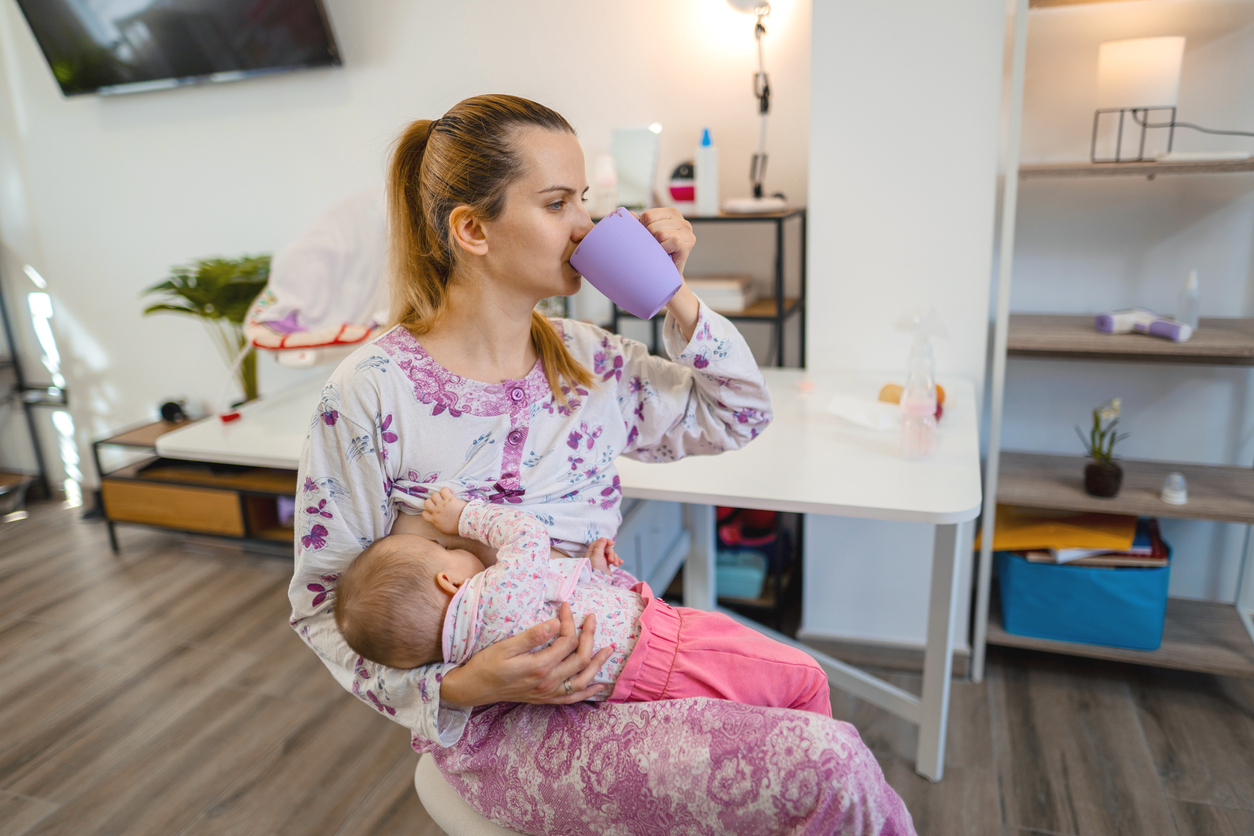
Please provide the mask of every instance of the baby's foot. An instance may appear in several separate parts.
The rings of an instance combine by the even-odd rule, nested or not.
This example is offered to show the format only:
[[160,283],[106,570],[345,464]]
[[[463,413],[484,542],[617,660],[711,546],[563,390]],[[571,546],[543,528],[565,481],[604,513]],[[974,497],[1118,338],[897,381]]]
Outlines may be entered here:
[[424,504],[423,519],[431,523],[442,533],[449,535],[455,535],[459,533],[458,524],[461,513],[468,503],[456,497],[450,488],[444,487],[436,494],[431,495]]

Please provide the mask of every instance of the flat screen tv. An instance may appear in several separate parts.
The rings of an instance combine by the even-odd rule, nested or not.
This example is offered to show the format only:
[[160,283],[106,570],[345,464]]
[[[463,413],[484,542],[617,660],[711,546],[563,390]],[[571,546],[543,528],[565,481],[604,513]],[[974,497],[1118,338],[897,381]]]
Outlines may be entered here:
[[341,64],[322,0],[17,0],[64,95],[128,93],[205,82],[229,81],[264,73]]

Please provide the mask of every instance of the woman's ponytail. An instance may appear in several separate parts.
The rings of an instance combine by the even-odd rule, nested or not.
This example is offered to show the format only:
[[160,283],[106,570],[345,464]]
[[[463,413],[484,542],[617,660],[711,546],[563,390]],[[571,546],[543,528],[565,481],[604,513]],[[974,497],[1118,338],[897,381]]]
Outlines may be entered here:
[[401,324],[417,335],[431,330],[442,312],[446,298],[450,264],[445,243],[432,227],[422,198],[421,173],[433,124],[432,120],[417,120],[409,125],[398,141],[391,165],[388,193],[392,268],[396,280],[392,282],[392,312],[394,324]]

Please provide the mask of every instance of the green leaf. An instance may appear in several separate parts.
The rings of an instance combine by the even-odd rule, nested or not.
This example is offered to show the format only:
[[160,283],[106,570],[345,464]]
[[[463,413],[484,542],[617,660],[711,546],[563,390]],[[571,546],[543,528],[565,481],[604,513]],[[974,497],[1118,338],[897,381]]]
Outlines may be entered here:
[[164,311],[195,315],[207,320],[225,320],[236,326],[241,326],[252,304],[265,287],[269,278],[270,256],[264,255],[231,260],[222,258],[202,259],[188,265],[172,266],[169,278],[148,288],[142,295],[156,295],[160,301],[145,310],[145,313]]

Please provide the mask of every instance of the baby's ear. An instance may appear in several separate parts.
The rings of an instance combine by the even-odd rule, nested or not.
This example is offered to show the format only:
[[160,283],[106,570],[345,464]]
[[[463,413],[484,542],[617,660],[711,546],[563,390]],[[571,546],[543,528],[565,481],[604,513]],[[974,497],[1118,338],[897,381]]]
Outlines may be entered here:
[[445,572],[438,572],[435,577],[435,581],[438,588],[445,593],[451,596],[456,594],[464,582],[464,580],[454,580]]

